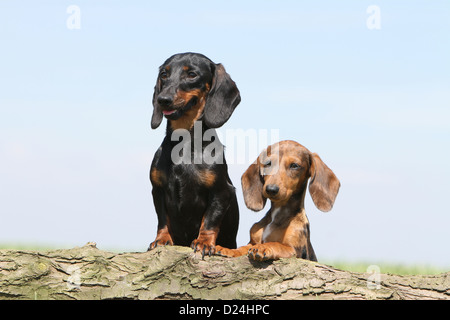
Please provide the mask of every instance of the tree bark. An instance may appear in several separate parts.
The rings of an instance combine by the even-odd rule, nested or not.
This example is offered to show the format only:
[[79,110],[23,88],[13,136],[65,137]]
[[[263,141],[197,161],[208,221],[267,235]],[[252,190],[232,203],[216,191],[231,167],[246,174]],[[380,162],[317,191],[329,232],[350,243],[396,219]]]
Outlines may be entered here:
[[189,248],[176,246],[160,247],[149,252],[119,254],[98,250],[93,242],[79,248],[41,252],[16,250],[0,250],[0,299],[227,299],[382,299],[450,299],[450,272],[437,275],[427,275],[405,276],[370,273],[358,273],[339,270],[322,264],[295,258],[263,262],[254,262],[247,257],[229,258],[215,256],[202,258]]

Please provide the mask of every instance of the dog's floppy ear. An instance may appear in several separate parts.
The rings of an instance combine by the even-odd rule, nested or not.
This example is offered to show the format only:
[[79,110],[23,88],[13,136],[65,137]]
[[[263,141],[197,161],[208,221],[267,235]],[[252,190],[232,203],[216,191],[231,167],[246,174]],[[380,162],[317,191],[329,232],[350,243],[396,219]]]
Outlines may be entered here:
[[212,81],[212,85],[206,100],[204,115],[204,120],[207,126],[211,128],[217,128],[223,125],[230,117],[234,110],[241,100],[240,93],[235,83],[231,78],[222,65],[223,64],[215,64],[214,67],[215,71]]
[[266,199],[263,195],[263,183],[261,175],[260,177],[259,166],[256,160],[255,163],[251,164],[241,177],[241,181],[244,198],[245,203],[248,208],[254,211],[259,211],[263,209],[266,203]]
[[330,211],[333,206],[340,187],[340,182],[331,169],[329,169],[325,163],[321,159],[318,154],[314,153],[310,155],[311,164],[310,169],[311,179],[309,185],[309,191],[314,203],[318,209],[324,212]]
[[152,98],[153,108],[153,112],[151,122],[151,128],[154,129],[158,128],[162,121],[163,117],[163,115],[162,111],[157,103],[157,98],[159,94],[160,90],[160,80],[158,79],[154,89],[153,100]]

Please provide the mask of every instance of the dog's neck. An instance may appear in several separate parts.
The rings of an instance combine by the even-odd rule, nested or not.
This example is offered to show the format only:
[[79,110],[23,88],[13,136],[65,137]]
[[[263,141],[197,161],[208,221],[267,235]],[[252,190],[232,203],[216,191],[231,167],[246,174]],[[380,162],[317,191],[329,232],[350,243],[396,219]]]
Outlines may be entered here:
[[305,212],[304,203],[306,192],[307,187],[307,183],[305,182],[302,186],[299,191],[295,192],[287,201],[281,203],[279,202],[275,202],[271,201],[271,210],[272,212],[276,210],[278,211],[280,210],[288,212],[294,215],[299,214],[297,213]]
[[195,143],[204,147],[208,145],[213,141],[217,144],[221,144],[217,134],[216,130],[209,127],[207,125],[203,119],[203,113],[199,118],[195,120],[193,124],[187,129],[177,128],[179,129],[173,129],[172,124],[172,120],[167,120],[166,133],[165,138],[172,147],[180,143],[180,141]]
[[167,124],[165,140],[165,144],[169,151],[168,156],[170,156],[173,163],[182,164],[226,164],[224,156],[224,146],[220,141],[218,136],[216,130],[208,127],[203,120],[203,114],[196,120],[190,129],[173,129],[169,120]]
[[[182,121],[187,125],[184,127],[178,127],[180,126],[176,125],[180,123],[174,124],[174,123],[181,120],[182,119],[174,120],[169,120],[167,121],[166,132],[166,136],[171,136],[174,132],[178,130],[190,132],[189,133],[192,139],[196,136],[193,135],[199,135],[203,136],[205,132],[209,129],[210,129],[205,123],[203,120],[203,113],[197,117],[193,119],[192,120],[192,124],[191,121],[185,121],[187,120]],[[196,122],[198,123],[196,127]],[[201,126],[199,125],[201,122]]]

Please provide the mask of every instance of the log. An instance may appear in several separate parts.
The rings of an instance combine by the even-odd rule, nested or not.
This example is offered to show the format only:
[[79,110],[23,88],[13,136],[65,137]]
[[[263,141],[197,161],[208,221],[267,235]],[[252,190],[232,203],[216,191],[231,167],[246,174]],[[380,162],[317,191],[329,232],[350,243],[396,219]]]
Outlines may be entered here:
[[350,272],[336,269],[330,266],[297,258],[283,259],[275,261],[255,262],[245,256],[237,258],[227,258],[218,256],[202,257],[189,248],[176,246],[159,247],[149,252],[133,253],[112,253],[97,249],[94,243],[71,249],[45,251],[45,252],[19,250],[0,250],[0,299],[73,299],[77,300],[120,299],[232,299],[270,300],[275,299],[289,300],[306,299],[378,299],[382,300],[401,299],[450,299],[450,272],[437,275],[425,275],[403,276],[386,274]]

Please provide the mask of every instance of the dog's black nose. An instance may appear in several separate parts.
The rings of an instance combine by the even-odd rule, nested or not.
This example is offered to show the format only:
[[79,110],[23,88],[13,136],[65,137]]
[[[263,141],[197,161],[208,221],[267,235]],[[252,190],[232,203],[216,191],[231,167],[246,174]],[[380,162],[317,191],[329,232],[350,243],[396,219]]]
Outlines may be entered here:
[[276,185],[270,184],[272,185],[267,185],[266,188],[266,193],[270,196],[275,196],[279,191],[279,187]]
[[158,96],[157,101],[159,105],[163,107],[167,107],[173,104],[173,99],[171,97],[167,96]]

